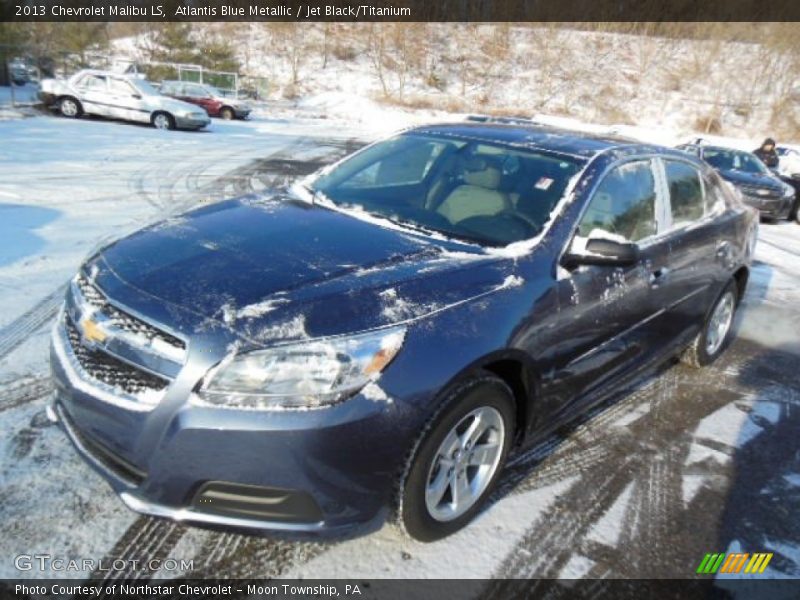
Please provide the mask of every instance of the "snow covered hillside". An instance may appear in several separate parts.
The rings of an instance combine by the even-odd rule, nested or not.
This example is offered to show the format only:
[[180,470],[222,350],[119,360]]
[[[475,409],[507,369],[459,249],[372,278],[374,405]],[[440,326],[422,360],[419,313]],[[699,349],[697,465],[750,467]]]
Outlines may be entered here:
[[[203,35],[223,35],[233,42],[245,74],[267,79],[271,99],[288,99],[335,116],[345,113],[368,119],[374,114],[373,102],[453,112],[480,112],[528,116],[541,115],[564,116],[603,124],[663,128],[683,134],[706,133],[762,138],[768,135],[800,140],[798,57],[794,50],[775,45],[724,40],[694,40],[558,28],[551,26],[517,26],[482,24],[393,24],[358,26],[343,24],[272,24],[200,25]],[[146,63],[152,50],[151,36],[145,34],[116,40],[112,47],[119,57]]]

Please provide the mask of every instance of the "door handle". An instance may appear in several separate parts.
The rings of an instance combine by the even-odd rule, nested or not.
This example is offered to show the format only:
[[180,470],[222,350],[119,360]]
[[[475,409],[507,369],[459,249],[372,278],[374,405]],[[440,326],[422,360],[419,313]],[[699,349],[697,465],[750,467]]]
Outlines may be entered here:
[[729,243],[725,241],[722,241],[717,244],[716,250],[716,254],[717,258],[725,260],[729,258],[731,254],[731,247]]
[[650,273],[649,281],[650,285],[655,287],[664,283],[668,278],[670,271],[667,267],[662,267],[655,270]]

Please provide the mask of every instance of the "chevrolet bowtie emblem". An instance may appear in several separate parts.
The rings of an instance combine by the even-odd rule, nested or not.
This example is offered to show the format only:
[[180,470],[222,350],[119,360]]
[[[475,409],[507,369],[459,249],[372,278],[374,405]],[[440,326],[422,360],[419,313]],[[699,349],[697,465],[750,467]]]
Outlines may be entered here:
[[90,343],[99,343],[104,341],[107,336],[97,323],[90,318],[84,318],[81,322],[82,336],[84,340]]

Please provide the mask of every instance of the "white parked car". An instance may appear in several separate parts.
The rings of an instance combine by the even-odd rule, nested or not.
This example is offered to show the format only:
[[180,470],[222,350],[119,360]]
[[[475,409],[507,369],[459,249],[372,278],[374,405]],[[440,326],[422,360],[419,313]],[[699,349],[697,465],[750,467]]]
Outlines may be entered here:
[[202,109],[192,104],[164,96],[148,82],[136,76],[97,70],[82,70],[66,80],[56,79],[46,79],[41,82],[40,97],[48,106],[56,106],[65,117],[76,118],[84,114],[89,114],[135,122],[150,123],[158,129],[199,129],[211,123],[208,114]]

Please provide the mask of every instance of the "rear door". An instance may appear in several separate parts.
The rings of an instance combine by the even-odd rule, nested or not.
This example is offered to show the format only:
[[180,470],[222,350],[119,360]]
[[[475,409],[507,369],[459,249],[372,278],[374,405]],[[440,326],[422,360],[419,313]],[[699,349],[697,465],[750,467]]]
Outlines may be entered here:
[[112,107],[109,100],[109,96],[107,87],[108,83],[106,76],[101,74],[87,73],[77,81],[75,85],[80,93],[80,100],[86,113],[104,116],[109,116],[113,117]]
[[674,293],[670,308],[670,316],[667,333],[676,337],[677,341],[693,337],[699,327],[721,284],[724,263],[731,258],[734,250],[721,234],[719,216],[725,205],[724,198],[713,177],[706,176],[696,164],[676,158],[664,158],[659,161],[668,202],[666,206],[664,222],[671,255],[669,269],[670,284]]

